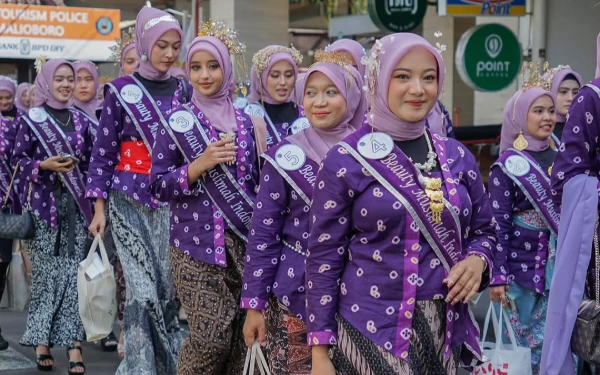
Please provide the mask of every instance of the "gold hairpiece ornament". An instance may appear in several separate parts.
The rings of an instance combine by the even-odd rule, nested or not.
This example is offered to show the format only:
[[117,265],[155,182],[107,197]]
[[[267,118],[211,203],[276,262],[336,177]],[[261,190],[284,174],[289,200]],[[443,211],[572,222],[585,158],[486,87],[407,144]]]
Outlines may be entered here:
[[524,136],[523,132],[521,129],[518,136],[513,143],[513,148],[520,151],[527,149],[528,145],[528,143],[525,137]]
[[246,97],[250,85],[249,70],[245,59],[246,45],[239,40],[239,34],[237,30],[229,27],[224,21],[214,21],[210,20],[202,23],[200,29],[198,36],[212,36],[224,43],[236,65],[236,76],[238,80],[235,85],[234,93]]
[[[538,87],[550,92],[551,85],[555,72],[552,72],[549,68],[549,63],[545,62],[543,66],[543,71],[540,71],[540,63],[538,60],[536,63],[530,62],[524,65],[521,75],[524,77],[524,82],[522,86],[522,91],[525,91],[531,88]],[[525,75],[527,73],[527,78],[525,81]],[[546,79],[543,77],[546,75]]]
[[[366,66],[364,80],[365,83],[363,87],[368,103],[368,108],[373,108],[374,106],[377,84],[377,78],[380,72],[380,64],[379,55],[384,53],[381,40],[377,39],[374,44],[369,55],[364,55],[360,63]],[[370,124],[373,124],[374,119],[374,115],[372,111],[368,111],[368,120]]]
[[321,62],[327,63],[331,63],[336,64],[341,66],[348,65],[352,65],[353,63],[350,57],[347,53],[319,50],[317,50],[314,55],[315,64]]
[[102,85],[103,85],[112,81],[113,79],[112,77],[108,76],[100,76],[98,79],[99,84]]
[[125,31],[124,31],[121,38],[116,38],[115,41],[116,44],[108,48],[112,51],[112,55],[108,59],[116,64],[119,64],[121,60],[122,54],[126,47],[135,42],[135,31],[134,27],[130,27]]
[[43,56],[40,56],[35,60],[34,65],[37,74],[40,74],[42,69],[43,63],[44,65],[47,61],[47,57],[42,55]]
[[292,44],[291,47],[279,46],[273,46],[264,48],[258,51],[253,57],[252,62],[254,67],[257,72],[259,78],[267,68],[270,61],[270,57],[274,54],[282,52],[285,53],[289,53],[296,64],[298,66],[302,65],[303,57],[302,55]]

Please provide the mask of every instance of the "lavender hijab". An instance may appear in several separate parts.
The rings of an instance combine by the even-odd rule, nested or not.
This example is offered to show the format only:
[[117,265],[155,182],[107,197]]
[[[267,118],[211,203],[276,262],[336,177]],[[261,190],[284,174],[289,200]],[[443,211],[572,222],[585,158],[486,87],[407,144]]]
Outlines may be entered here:
[[75,106],[76,106],[82,110],[91,117],[95,119],[96,117],[96,111],[100,103],[100,102],[97,98],[97,91],[99,87],[98,72],[96,67],[93,63],[86,61],[79,61],[72,64],[75,69],[75,74],[81,70],[85,70],[89,72],[92,76],[94,83],[95,87],[94,91],[94,95],[92,99],[87,102],[83,102],[75,98],[73,98]]
[[[574,76],[580,87],[581,88],[584,84],[582,79],[580,75],[576,72],[572,70],[569,66],[565,66],[560,68],[554,75],[551,83],[551,87],[550,92],[556,97],[558,95],[558,91],[562,82],[570,75]],[[561,114],[556,111],[556,117],[557,121],[562,123],[566,122],[566,115]]]
[[0,76],[0,91],[8,91],[15,99],[17,88],[16,82],[12,79],[6,76]]
[[524,136],[528,143],[527,151],[541,151],[549,147],[551,138],[541,141],[534,138],[530,135],[527,129],[527,118],[529,110],[534,101],[545,95],[549,96],[554,103],[554,97],[552,93],[539,87],[533,87],[524,91],[519,89],[507,103],[504,110],[504,115],[501,132],[500,154],[513,146],[513,143],[522,131]]
[[340,123],[336,126],[330,129],[319,129],[312,126],[296,134],[290,136],[286,139],[291,143],[299,146],[306,152],[307,156],[319,165],[323,159],[331,148],[340,141],[355,130],[353,123],[358,121],[362,122],[366,108],[366,103],[362,94],[362,82],[358,70],[349,65],[343,67],[337,64],[325,62],[321,62],[313,65],[306,74],[304,81],[305,83],[302,92],[305,92],[310,82],[311,73],[320,72],[327,76],[337,88],[346,101],[346,109],[343,117]]
[[206,96],[194,89],[192,97],[192,102],[203,112],[207,115],[215,129],[221,132],[235,132],[237,128],[236,116],[232,102],[232,90],[234,86],[233,67],[229,52],[225,44],[217,38],[210,36],[196,37],[189,47],[186,58],[186,68],[189,76],[191,68],[191,64],[194,54],[200,51],[205,51],[211,54],[217,61],[222,70],[223,76],[223,81],[221,86],[217,92],[210,96]]
[[340,39],[329,45],[325,50],[335,52],[341,51],[346,52],[351,55],[360,73],[361,77],[364,77],[365,71],[365,66],[361,62],[362,58],[365,56],[366,52],[363,46],[358,42],[354,40],[350,39]]
[[75,70],[72,64],[66,60],[62,59],[52,59],[43,64],[41,70],[40,74],[38,74],[35,80],[35,101],[31,107],[39,107],[45,104],[54,109],[66,109],[72,106],[73,102],[72,95],[67,102],[61,102],[56,99],[54,95],[53,84],[53,79],[56,72],[60,66],[65,65],[69,67],[73,70],[74,77],[76,80]]
[[178,78],[185,79],[183,80],[188,80],[188,76],[186,71],[182,68],[178,67],[174,67],[169,70],[171,76]]
[[136,50],[140,59],[140,63],[136,71],[143,77],[149,80],[156,81],[163,81],[169,79],[171,75],[169,72],[162,72],[155,68],[151,62],[150,57],[154,46],[160,37],[169,31],[174,30],[179,33],[181,42],[184,38],[183,33],[177,20],[171,15],[161,10],[150,7],[145,7],[137,14],[135,31],[136,37]]
[[416,122],[408,122],[397,117],[390,109],[388,103],[388,90],[392,75],[398,62],[409,52],[416,47],[422,47],[429,51],[436,59],[438,71],[438,92],[435,105],[442,91],[445,74],[445,66],[440,54],[430,43],[420,36],[410,33],[395,33],[387,36],[378,41],[373,48],[376,49],[379,42],[383,50],[377,54],[380,62],[380,70],[376,80],[374,103],[368,114],[368,121],[374,128],[391,136],[395,140],[402,141],[415,139],[424,134],[427,116]]
[[126,46],[123,50],[121,54],[120,62],[119,67],[119,77],[123,77],[128,75],[123,71],[123,67],[127,53],[131,50],[136,50],[136,55],[137,53],[137,49],[136,44],[137,43],[133,42],[132,43]]
[[25,82],[18,85],[15,96],[15,104],[18,109],[25,112],[28,111],[29,107],[24,104],[22,100],[22,95],[26,92],[28,92],[32,85],[29,83]]
[[[269,95],[266,88],[266,82],[271,69],[277,63],[281,61],[287,61],[292,67],[294,71],[294,75],[297,80],[298,76],[298,68],[291,54],[286,52],[279,52],[272,54],[269,58],[269,62],[267,68],[262,73],[260,78],[254,66],[251,68],[251,79],[250,92],[248,96],[248,99],[250,103],[261,101],[271,104],[281,104]],[[298,96],[291,93],[287,102],[291,101],[293,97]],[[276,45],[271,45],[264,48],[279,47]]]

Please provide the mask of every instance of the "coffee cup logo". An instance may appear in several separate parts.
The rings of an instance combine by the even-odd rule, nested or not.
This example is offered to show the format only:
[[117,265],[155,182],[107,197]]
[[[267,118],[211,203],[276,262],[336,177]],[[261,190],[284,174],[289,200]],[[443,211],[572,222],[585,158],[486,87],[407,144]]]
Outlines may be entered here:
[[485,49],[488,55],[493,59],[494,59],[499,55],[502,50],[503,43],[501,37],[496,34],[491,34],[486,38],[485,43]]

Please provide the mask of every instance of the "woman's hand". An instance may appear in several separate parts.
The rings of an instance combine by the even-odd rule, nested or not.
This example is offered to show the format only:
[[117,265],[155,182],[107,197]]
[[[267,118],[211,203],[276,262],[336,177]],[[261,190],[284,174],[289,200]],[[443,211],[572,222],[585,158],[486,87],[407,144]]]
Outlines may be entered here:
[[95,236],[99,233],[103,238],[104,236],[106,225],[106,219],[105,214],[103,208],[102,210],[98,210],[98,208],[97,208],[92,221],[88,229],[93,236]]
[[312,366],[311,375],[336,375],[335,369],[329,355],[328,351],[328,347],[324,345],[318,345],[312,347]]
[[479,256],[472,255],[455,265],[451,270],[447,278],[443,282],[447,285],[450,290],[449,294],[447,295],[446,302],[451,302],[452,306],[463,300],[465,304],[476,294],[480,287],[484,268],[484,263]]
[[50,170],[54,172],[61,173],[67,173],[73,170],[74,166],[73,160],[69,158],[62,162],[58,161],[65,158],[61,156],[53,156],[46,159],[40,163],[40,169],[45,170]]
[[262,311],[249,309],[247,310],[247,314],[243,329],[243,333],[245,342],[248,348],[251,348],[256,340],[258,339],[259,344],[262,346],[266,345],[265,332],[266,328],[265,321]]
[[497,302],[501,302],[503,306],[503,307],[507,308],[509,307],[508,302],[506,298],[506,293],[509,289],[509,285],[501,285],[503,286],[498,286],[490,287],[490,297],[492,301]]
[[237,146],[231,145],[232,140],[224,139],[210,144],[204,152],[195,160],[189,165],[188,172],[188,182],[192,183],[199,179],[206,171],[221,163],[233,162],[235,159]]

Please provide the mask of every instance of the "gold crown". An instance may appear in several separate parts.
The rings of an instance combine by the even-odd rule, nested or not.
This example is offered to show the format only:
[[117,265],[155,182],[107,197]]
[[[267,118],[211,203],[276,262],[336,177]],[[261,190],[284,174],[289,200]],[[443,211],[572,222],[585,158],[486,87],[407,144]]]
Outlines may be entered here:
[[336,52],[331,51],[317,50],[314,55],[315,64],[320,62],[327,63],[331,63],[336,64],[341,66],[348,65],[353,65],[353,62],[350,56],[345,52],[336,51]]
[[259,78],[268,67],[270,58],[273,54],[282,52],[289,53],[292,57],[297,66],[300,66],[303,60],[303,56],[292,44],[291,47],[279,46],[273,46],[264,48],[258,51],[253,57],[252,62]]
[[135,31],[134,27],[130,27],[123,32],[121,38],[116,38],[115,41],[116,44],[108,48],[112,51],[112,55],[108,58],[116,64],[120,63],[121,59],[122,53],[126,47],[135,42]]
[[226,46],[230,55],[243,55],[246,50],[246,46],[239,39],[239,35],[238,31],[227,26],[226,22],[220,21],[212,21],[210,20],[201,24],[200,32],[197,36],[210,36],[215,37],[222,41]]
[[112,81],[113,79],[112,77],[108,76],[100,76],[98,79],[99,84],[102,85],[103,85]]
[[[522,91],[525,91],[530,88],[539,87],[547,91],[550,91],[551,85],[555,72],[550,71],[548,62],[545,62],[543,66],[543,71],[540,71],[540,63],[538,60],[536,63],[530,62],[524,65],[521,75],[523,76],[524,80],[522,87]],[[525,79],[526,72],[528,77]]]
[[44,65],[47,61],[47,57],[43,55],[41,56],[40,56],[35,60],[34,65],[37,74],[40,74],[42,69],[43,63]]

